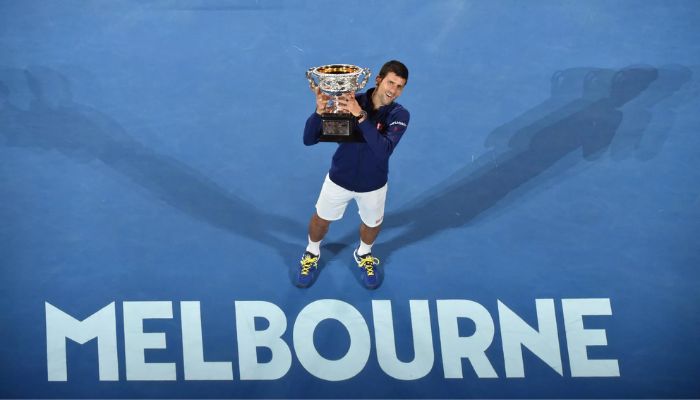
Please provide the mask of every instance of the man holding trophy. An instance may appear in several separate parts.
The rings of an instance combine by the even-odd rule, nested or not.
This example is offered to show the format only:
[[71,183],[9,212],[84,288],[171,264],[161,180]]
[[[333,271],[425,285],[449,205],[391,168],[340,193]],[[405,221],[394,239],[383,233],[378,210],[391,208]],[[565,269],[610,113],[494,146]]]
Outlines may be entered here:
[[360,242],[354,253],[354,259],[361,271],[363,284],[369,289],[376,289],[381,283],[381,273],[378,267],[379,260],[372,255],[372,247],[379,233],[383,219],[387,187],[389,158],[406,130],[410,116],[408,110],[394,101],[401,95],[408,78],[408,69],[399,61],[393,60],[384,64],[375,80],[376,86],[364,93],[355,95],[355,91],[363,88],[370,76],[370,70],[347,64],[327,65],[309,69],[307,77],[316,96],[316,110],[307,120],[303,136],[304,144],[309,146],[321,142],[339,142],[316,204],[316,211],[311,217],[308,233],[308,245],[300,262],[295,284],[300,287],[308,287],[314,282],[318,273],[318,262],[320,258],[320,244],[327,232],[331,222],[342,218],[348,203],[354,199],[358,205],[360,217]]

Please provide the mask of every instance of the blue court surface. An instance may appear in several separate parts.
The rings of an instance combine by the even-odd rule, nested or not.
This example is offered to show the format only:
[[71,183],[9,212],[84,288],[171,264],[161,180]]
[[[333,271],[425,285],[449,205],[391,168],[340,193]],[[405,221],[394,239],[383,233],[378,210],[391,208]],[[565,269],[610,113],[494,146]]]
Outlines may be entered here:
[[[48,1],[0,1],[0,397],[35,398],[700,398],[700,74],[700,1],[355,1],[341,2],[252,0]],[[400,102],[412,113],[408,130],[391,158],[387,209],[383,230],[373,248],[386,277],[375,292],[362,287],[352,253],[358,242],[359,217],[353,202],[322,243],[320,276],[310,289],[296,289],[291,280],[307,242],[307,224],[337,144],[302,145],[303,126],[316,105],[304,73],[310,67],[345,62],[377,71],[390,58],[404,61],[411,73]]]

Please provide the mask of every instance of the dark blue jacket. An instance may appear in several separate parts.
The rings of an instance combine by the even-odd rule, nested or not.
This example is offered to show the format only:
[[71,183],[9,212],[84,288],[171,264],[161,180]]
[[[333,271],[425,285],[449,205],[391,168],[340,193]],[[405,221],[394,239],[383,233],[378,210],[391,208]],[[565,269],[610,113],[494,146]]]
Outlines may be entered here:
[[[357,94],[356,98],[361,107],[368,113],[368,117],[354,128],[361,133],[365,143],[351,142],[340,143],[333,157],[329,175],[332,181],[345,189],[357,192],[368,192],[381,188],[387,183],[388,175],[388,160],[393,151],[398,144],[409,123],[410,113],[402,106],[395,102],[375,110],[372,104],[371,97],[374,89],[370,89],[365,93]],[[315,111],[307,120],[304,132],[304,144],[308,146],[318,143],[321,132],[321,118]]]

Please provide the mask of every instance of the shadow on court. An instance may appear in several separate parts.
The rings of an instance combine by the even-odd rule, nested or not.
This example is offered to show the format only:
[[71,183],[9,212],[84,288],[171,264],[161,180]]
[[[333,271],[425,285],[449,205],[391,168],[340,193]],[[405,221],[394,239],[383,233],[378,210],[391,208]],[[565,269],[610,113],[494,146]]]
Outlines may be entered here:
[[[594,162],[607,154],[615,161],[634,157],[639,160],[649,160],[660,152],[674,123],[677,109],[699,94],[697,88],[690,88],[693,72],[690,68],[674,65],[657,68],[646,66],[632,66],[617,70],[590,68],[574,68],[555,73],[551,80],[551,95],[547,100],[491,132],[485,142],[488,151],[441,183],[428,190],[398,210],[387,214],[378,243],[383,261],[388,261],[392,253],[447,229],[462,227],[503,210],[530,192],[546,186],[550,180],[573,166],[572,162],[558,163],[570,154],[581,154],[574,163]],[[328,248],[334,255],[357,242],[357,233],[347,235],[337,243],[329,244]]]
[[[690,84],[693,73],[689,67],[671,65],[658,68],[647,66],[633,66],[618,70],[590,68],[576,68],[558,72],[552,76],[550,98],[492,131],[485,140],[487,152],[442,182],[385,218],[380,242],[382,261],[387,261],[393,252],[447,229],[462,227],[508,206],[529,192],[546,186],[548,181],[573,165],[558,162],[573,153],[581,154],[577,162],[594,162],[608,153],[613,160],[636,159],[649,160],[660,152],[674,123],[676,110],[699,93]],[[223,188],[196,170],[173,158],[150,149],[130,137],[118,123],[98,110],[73,102],[69,80],[54,70],[42,66],[24,70],[0,68],[0,145],[45,151],[54,150],[78,162],[100,161],[167,204],[195,219],[270,247],[289,265],[295,264],[303,248],[304,225],[284,216],[264,213],[250,203]],[[325,243],[324,249],[335,255],[357,242],[357,232],[352,232],[336,243]],[[28,107],[22,109],[10,101],[12,91],[24,87],[29,95]]]
[[[73,101],[70,84],[66,78],[56,71],[46,67],[37,67],[24,70],[0,68],[0,145],[44,151],[56,151],[73,160],[84,163],[98,160],[139,186],[158,199],[191,217],[213,226],[250,239],[274,249],[283,259],[295,259],[299,252],[299,244],[291,244],[283,239],[284,235],[296,238],[305,231],[305,227],[286,217],[263,213],[253,205],[223,188],[196,170],[173,158],[150,149],[130,137],[118,123],[101,112]],[[29,99],[26,109],[19,107],[10,100],[13,89],[25,91]]]

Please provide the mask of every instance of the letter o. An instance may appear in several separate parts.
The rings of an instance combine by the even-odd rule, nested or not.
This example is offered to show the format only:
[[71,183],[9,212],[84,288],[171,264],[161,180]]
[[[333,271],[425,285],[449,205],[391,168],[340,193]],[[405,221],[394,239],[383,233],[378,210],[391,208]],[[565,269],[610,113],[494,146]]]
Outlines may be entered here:
[[[329,381],[339,381],[349,379],[355,376],[365,367],[370,355],[370,334],[365,320],[358,310],[348,303],[339,300],[329,299],[323,299],[308,304],[298,315],[293,328],[293,343],[296,354],[303,367],[314,376]],[[350,339],[350,345],[346,354],[338,360],[329,360],[319,354],[313,342],[314,332],[318,324],[325,319],[334,319],[341,323],[349,333]]]

